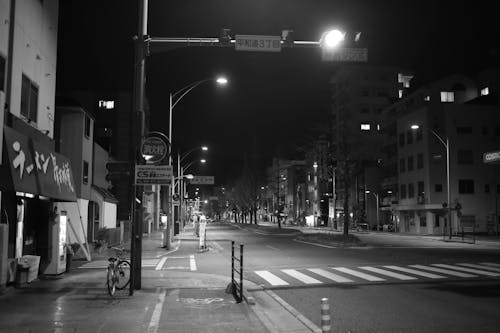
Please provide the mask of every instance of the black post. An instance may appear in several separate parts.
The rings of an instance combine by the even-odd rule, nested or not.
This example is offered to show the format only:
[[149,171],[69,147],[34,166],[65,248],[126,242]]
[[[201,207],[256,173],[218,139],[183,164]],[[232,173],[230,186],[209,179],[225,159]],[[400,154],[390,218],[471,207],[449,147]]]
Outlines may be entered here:
[[240,303],[243,299],[243,244],[240,244]]
[[231,265],[231,282],[234,286],[234,243],[236,242],[232,241],[231,244],[232,244]]

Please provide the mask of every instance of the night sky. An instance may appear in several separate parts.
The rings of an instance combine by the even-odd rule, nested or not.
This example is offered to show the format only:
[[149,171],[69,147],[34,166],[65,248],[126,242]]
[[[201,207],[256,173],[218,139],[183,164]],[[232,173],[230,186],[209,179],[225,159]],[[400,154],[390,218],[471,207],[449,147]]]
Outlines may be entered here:
[[[168,134],[168,95],[192,82],[224,73],[231,82],[223,88],[205,82],[187,95],[174,110],[173,131],[174,146],[184,151],[202,144],[210,145],[207,165],[195,172],[204,175],[215,175],[217,183],[221,185],[239,175],[244,160],[256,159],[261,168],[270,164],[273,156],[296,157],[296,147],[302,145],[328,121],[330,95],[328,83],[331,75],[342,64],[322,62],[319,50],[305,49],[284,49],[281,53],[239,52],[229,48],[211,48],[188,47],[150,56],[147,61],[147,96],[150,105],[152,129]],[[417,1],[393,0],[376,1],[256,0],[149,0],[149,35],[156,37],[218,37],[221,28],[231,28],[231,34],[279,35],[284,28],[294,29],[295,40],[317,40],[326,28],[334,26],[350,31],[362,31],[360,45],[369,49],[369,64],[399,66],[414,72],[413,87],[455,72],[469,74],[498,63],[500,51],[496,12],[491,7],[494,3],[484,1],[463,3],[454,1],[421,0]],[[61,0],[60,5],[57,90],[87,89],[131,90],[133,83],[133,49],[132,36],[137,33],[138,1],[126,0]]]

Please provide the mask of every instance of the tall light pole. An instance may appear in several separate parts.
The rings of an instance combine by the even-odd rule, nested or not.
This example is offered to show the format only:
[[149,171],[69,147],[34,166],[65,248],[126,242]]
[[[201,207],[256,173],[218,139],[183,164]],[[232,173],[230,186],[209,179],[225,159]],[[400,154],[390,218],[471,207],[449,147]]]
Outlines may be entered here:
[[[435,136],[441,144],[445,147],[446,153],[446,167],[447,189],[447,216],[449,231],[449,239],[453,238],[452,237],[452,233],[451,212],[451,199],[450,176],[450,146],[448,136],[444,139],[438,134],[433,130],[428,128],[424,128]],[[411,129],[417,130],[421,127],[418,125],[411,125]],[[443,236],[445,233],[445,228],[443,224]]]
[[374,196],[376,200],[376,217],[377,229],[378,231],[380,227],[379,210],[379,197],[378,193],[374,192],[369,191],[371,190],[366,190],[365,192],[366,194],[370,194],[374,195]]

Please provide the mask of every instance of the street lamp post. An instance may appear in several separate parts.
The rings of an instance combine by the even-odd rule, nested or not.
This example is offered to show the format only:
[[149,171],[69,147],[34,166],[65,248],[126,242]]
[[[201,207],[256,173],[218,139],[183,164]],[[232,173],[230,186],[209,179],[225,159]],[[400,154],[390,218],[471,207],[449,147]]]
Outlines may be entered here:
[[[451,199],[450,176],[450,145],[448,137],[444,139],[438,134],[434,130],[426,128],[430,133],[432,133],[445,148],[446,154],[446,168],[447,190],[447,216],[449,231],[449,239],[453,238],[452,237],[452,233],[451,212]],[[410,129],[417,130],[421,127],[418,125],[412,125]],[[443,224],[443,236],[445,233],[445,227]]]
[[380,228],[379,209],[379,194],[374,192],[369,191],[371,190],[366,190],[365,192],[366,194],[370,194],[370,193],[375,196],[376,202],[376,218],[377,230],[381,229]]

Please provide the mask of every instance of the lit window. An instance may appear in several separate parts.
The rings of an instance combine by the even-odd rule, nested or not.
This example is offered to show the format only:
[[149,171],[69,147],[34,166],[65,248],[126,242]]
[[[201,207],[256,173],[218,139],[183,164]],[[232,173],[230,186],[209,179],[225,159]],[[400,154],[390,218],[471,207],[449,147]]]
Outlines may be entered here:
[[486,87],[480,90],[482,91],[480,92],[481,96],[489,95],[489,89],[490,88]]
[[114,101],[112,101],[100,100],[98,103],[98,107],[104,109],[109,109],[107,110],[114,109]]
[[453,92],[449,92],[443,91],[440,93],[441,97],[441,102],[454,102],[454,94]]
[[361,124],[361,130],[368,131],[370,130],[370,124]]
[[424,97],[424,101],[430,101],[430,96],[428,95]]
[[379,124],[376,125],[377,131],[380,131],[381,129],[381,125]]
[[402,98],[403,96],[403,90],[399,89],[401,90],[398,90],[398,94],[399,98]]

